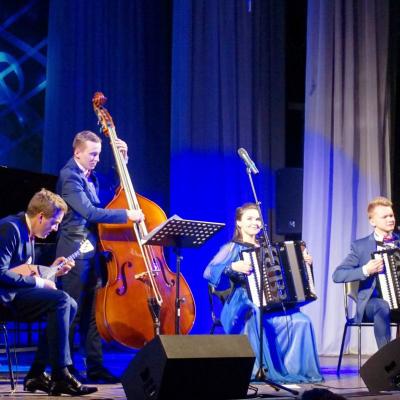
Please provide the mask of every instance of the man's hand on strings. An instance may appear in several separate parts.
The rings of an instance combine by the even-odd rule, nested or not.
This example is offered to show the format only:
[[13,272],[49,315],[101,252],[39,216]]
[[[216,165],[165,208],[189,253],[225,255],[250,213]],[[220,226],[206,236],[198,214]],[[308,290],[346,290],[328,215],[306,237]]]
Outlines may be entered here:
[[138,223],[144,221],[145,218],[143,213],[142,210],[138,209],[140,210],[126,210],[129,221],[130,220]]
[[73,260],[67,260],[67,258],[63,257],[59,257],[53,262],[52,266],[56,266],[61,264],[65,262],[65,264],[57,271],[56,276],[62,276],[67,274],[75,265],[75,261]]
[[128,157],[128,147],[127,143],[122,140],[118,138],[115,141],[116,146],[125,161],[125,163],[127,163],[129,158]]

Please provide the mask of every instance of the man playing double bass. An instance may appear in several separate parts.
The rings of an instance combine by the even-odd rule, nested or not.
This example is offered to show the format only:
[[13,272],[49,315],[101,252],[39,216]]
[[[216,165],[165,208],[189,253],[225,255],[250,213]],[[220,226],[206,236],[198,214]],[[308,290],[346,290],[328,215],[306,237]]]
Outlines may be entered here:
[[[98,162],[101,151],[101,139],[94,133],[90,131],[82,131],[75,136],[73,143],[73,156],[61,170],[57,184],[57,193],[68,203],[69,208],[60,227],[57,243],[57,254],[69,254],[77,250],[83,239],[89,239],[96,250],[98,240],[97,223],[125,224],[129,221],[140,222],[145,218],[141,210],[115,209],[105,209],[100,206],[99,194],[99,182],[94,170]],[[79,323],[80,347],[86,359],[87,378],[89,382],[106,383],[119,383],[119,378],[115,376],[103,366],[103,359],[101,339],[96,326],[95,313],[95,293],[99,280],[97,262],[98,264],[98,256],[94,250],[75,260],[75,268],[67,275],[61,278],[61,288],[77,301],[78,307],[77,316],[71,329],[70,343],[73,343],[74,326]],[[128,148],[124,141],[117,139],[116,145],[126,163]]]

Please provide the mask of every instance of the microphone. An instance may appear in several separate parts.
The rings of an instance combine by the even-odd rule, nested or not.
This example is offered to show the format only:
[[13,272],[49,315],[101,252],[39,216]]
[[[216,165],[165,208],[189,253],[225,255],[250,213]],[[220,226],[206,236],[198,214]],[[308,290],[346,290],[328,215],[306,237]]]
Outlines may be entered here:
[[244,162],[247,168],[254,174],[260,173],[256,166],[254,162],[251,159],[247,152],[244,148],[239,148],[238,151],[238,153],[240,157]]

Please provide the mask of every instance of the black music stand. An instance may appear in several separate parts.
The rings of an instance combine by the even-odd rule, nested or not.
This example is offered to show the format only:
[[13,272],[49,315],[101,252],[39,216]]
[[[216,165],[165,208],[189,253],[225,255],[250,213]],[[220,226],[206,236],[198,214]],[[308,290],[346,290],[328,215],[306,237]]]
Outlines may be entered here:
[[176,289],[175,312],[175,333],[180,334],[180,305],[182,301],[179,294],[180,288],[180,266],[182,258],[181,253],[181,249],[185,247],[199,247],[219,230],[226,225],[223,223],[208,222],[191,220],[185,220],[176,215],[174,215],[147,234],[142,240],[142,244],[147,245],[154,245],[166,247],[173,247],[173,250],[176,255]]

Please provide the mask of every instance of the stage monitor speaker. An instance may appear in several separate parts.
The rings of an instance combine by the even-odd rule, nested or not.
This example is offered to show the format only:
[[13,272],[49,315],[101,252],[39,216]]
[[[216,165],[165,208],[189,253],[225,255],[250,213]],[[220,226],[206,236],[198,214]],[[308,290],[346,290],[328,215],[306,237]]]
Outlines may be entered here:
[[195,399],[234,399],[246,397],[255,358],[253,351],[246,335],[161,335],[156,337],[144,346],[135,356],[123,374],[122,379],[122,384],[128,400]]
[[300,168],[283,168],[276,171],[276,233],[281,235],[300,234],[302,233],[302,207],[303,185],[303,170]]
[[372,356],[367,360],[361,368],[360,374],[369,391],[375,393],[381,391],[389,391],[400,390],[400,338],[397,338],[381,348]]

